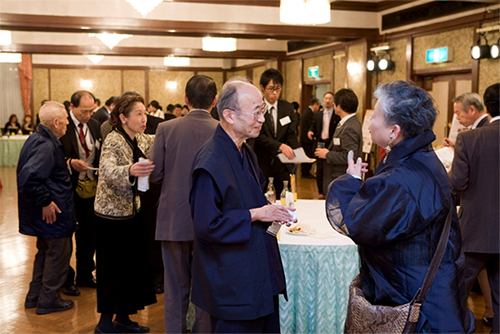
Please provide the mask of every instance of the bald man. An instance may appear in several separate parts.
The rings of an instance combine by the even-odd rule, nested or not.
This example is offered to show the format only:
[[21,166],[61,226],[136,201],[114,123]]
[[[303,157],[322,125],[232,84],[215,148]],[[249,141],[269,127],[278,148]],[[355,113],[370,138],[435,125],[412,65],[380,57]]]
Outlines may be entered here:
[[68,122],[66,110],[62,104],[55,102],[46,102],[39,111],[40,123],[37,132],[29,137],[21,151],[17,169],[19,224],[20,233],[38,238],[36,244],[38,251],[35,257],[32,280],[25,302],[25,308],[36,308],[36,314],[45,314],[68,310],[74,306],[72,300],[62,300],[59,290],[63,285],[67,276],[71,254],[71,237],[76,227],[74,212],[73,194],[69,172],[66,163],[63,150],[59,140],[66,132]]

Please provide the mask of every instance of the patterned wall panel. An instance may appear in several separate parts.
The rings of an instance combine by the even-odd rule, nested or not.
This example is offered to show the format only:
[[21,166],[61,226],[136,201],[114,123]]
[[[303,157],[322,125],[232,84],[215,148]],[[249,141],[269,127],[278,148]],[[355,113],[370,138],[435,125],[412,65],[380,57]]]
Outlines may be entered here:
[[253,68],[252,78],[251,78],[254,85],[260,90],[260,78],[263,72],[267,69],[266,65],[261,65],[263,66],[260,66]]
[[49,70],[44,68],[34,68],[32,72],[33,78],[33,111],[35,116],[37,114],[41,106],[41,101],[50,99],[49,90]]
[[223,72],[219,71],[213,72],[206,71],[206,72],[201,71],[196,74],[203,75],[205,75],[211,78],[215,81],[217,88],[217,90],[219,93],[224,83],[223,80]]
[[[467,65],[471,65],[470,48],[472,45],[474,32],[472,27],[467,27],[465,28],[417,37],[414,39],[413,52],[413,70],[431,69],[441,67]],[[453,61],[440,64],[426,64],[426,50],[444,46],[453,47]]]
[[[149,100],[156,100],[163,106],[165,111],[168,104],[178,104],[184,105],[185,86],[188,80],[193,76],[193,72],[183,71],[149,71]],[[176,88],[167,88],[167,82],[176,82]]]
[[345,51],[341,50],[343,51],[338,51],[334,54],[336,55],[340,55],[344,54],[344,57],[338,57],[334,59],[334,63],[335,69],[334,76],[335,74],[333,92],[335,92],[342,88],[346,88],[346,62]]
[[[478,94],[482,97],[486,88],[495,83],[500,82],[500,59],[480,59],[479,62],[479,73]],[[497,42],[500,36],[499,30],[495,30],[487,33],[486,35],[489,45]],[[499,24],[497,22],[491,22],[493,23],[484,24],[482,27],[490,26]]]
[[364,101],[365,101],[366,87],[365,83],[366,79],[366,44],[356,44],[349,47],[347,64],[348,74],[348,78],[347,79],[348,83],[348,87],[353,90],[357,97],[359,102],[358,108],[356,114],[359,120],[362,121],[366,107]]
[[[146,74],[144,70],[123,70],[123,93],[129,91],[134,91],[138,93],[146,99]],[[150,103],[147,100],[146,103]]]
[[[50,69],[50,81],[51,99],[61,102],[66,100],[70,100],[72,94],[79,90],[86,89],[93,93],[95,97],[100,99],[102,103],[111,96],[121,94],[121,70],[107,70],[85,69]],[[88,80],[92,81],[92,86],[88,88],[81,87],[82,80]]]
[[301,103],[301,87],[300,66],[301,60],[291,60],[283,63],[283,74],[286,79],[284,83],[284,90],[281,97],[286,100],[290,102],[296,101]]
[[331,55],[332,54],[325,54],[325,55],[309,58],[304,59],[304,63],[303,74],[304,78],[308,78],[308,68],[312,66],[319,66],[320,68],[321,75],[321,79],[331,79],[332,60]]

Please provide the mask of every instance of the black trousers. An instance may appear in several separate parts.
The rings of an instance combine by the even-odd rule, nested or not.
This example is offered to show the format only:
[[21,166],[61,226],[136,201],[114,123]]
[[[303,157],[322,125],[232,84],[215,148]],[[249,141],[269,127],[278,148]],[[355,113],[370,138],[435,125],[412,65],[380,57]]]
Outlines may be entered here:
[[[315,158],[314,153],[315,148],[315,144],[314,141],[310,141],[306,142],[301,142],[301,144],[306,154],[309,158]],[[309,174],[312,167],[312,163],[302,163],[301,166],[301,171],[302,175]]]
[[499,278],[500,274],[499,264],[500,260],[499,254],[479,253],[473,253],[465,252],[465,282],[467,291],[466,292],[468,296],[480,271],[484,268],[486,268],[491,291],[493,308],[494,314],[493,325],[491,333],[500,333],[500,323],[499,296],[500,282]]
[[252,320],[225,320],[211,317],[212,331],[214,333],[280,333],[279,303],[278,296],[277,294],[274,298],[274,311],[272,314]]
[[75,233],[76,249],[76,282],[90,280],[93,276],[93,272],[95,268],[94,256],[96,248],[96,222],[97,218],[94,213],[94,203],[95,197],[84,199],[75,194],[75,208],[78,227]]
[[34,261],[32,281],[30,283],[28,297],[39,297],[39,305],[48,306],[55,304],[61,300],[61,296],[59,290],[63,285],[67,277],[72,248],[71,247],[71,237],[55,238],[48,239],[37,237],[37,241],[36,246],[38,250]]

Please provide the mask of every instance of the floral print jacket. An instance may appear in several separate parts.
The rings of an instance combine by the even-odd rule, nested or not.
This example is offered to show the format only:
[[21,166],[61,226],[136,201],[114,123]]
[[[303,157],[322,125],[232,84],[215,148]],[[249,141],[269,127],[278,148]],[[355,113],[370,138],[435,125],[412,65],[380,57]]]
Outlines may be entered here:
[[[101,151],[99,170],[99,176],[95,201],[94,208],[96,215],[104,218],[120,220],[132,218],[140,209],[141,205],[139,196],[134,196],[133,187],[136,181],[136,177],[130,176],[130,168],[133,164],[133,149],[120,132],[116,131],[112,131],[106,138]],[[152,146],[154,139],[154,135],[138,134],[136,136],[139,147],[146,156],[148,155]]]

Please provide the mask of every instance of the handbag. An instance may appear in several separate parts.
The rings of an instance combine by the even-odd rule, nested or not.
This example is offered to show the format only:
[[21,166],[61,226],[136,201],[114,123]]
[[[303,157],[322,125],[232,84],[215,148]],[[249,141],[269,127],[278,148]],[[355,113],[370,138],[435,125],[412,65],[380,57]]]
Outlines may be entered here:
[[425,277],[422,285],[417,292],[411,302],[401,305],[395,306],[373,305],[365,298],[362,288],[362,282],[361,278],[358,274],[351,283],[349,290],[349,297],[347,314],[344,331],[351,334],[362,333],[414,333],[419,317],[421,307],[433,282],[438,269],[448,241],[451,224],[453,206],[450,206],[450,210],[447,217],[437,248]]
[[86,177],[83,179],[79,179],[76,188],[76,192],[79,197],[83,199],[87,199],[93,197],[95,197],[96,193],[97,181],[96,179],[91,180],[90,178]]

